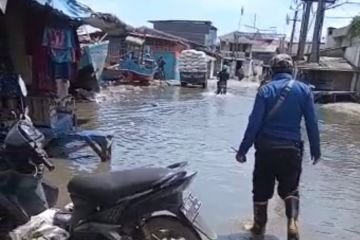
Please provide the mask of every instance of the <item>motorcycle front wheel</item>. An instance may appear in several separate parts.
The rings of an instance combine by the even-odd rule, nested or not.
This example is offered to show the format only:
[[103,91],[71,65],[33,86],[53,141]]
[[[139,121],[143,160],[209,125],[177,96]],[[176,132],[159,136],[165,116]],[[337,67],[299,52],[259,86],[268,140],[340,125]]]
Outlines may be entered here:
[[168,240],[172,239],[191,240],[201,240],[201,238],[194,228],[192,228],[189,224],[181,222],[181,220],[177,218],[169,216],[161,216],[155,217],[150,219],[146,221],[142,228],[144,236],[144,239],[149,240]]

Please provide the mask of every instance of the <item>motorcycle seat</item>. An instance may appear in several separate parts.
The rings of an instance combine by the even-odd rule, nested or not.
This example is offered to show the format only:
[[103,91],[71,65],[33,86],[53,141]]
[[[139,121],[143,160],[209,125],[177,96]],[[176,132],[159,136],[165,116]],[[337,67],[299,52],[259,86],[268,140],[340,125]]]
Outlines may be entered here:
[[105,173],[84,175],[75,176],[75,177],[71,179],[68,185],[68,190],[71,196],[76,196],[97,204],[110,204],[119,201],[121,198],[143,192],[153,187],[155,183],[168,174],[170,170],[166,168],[138,168],[138,169],[119,171]]

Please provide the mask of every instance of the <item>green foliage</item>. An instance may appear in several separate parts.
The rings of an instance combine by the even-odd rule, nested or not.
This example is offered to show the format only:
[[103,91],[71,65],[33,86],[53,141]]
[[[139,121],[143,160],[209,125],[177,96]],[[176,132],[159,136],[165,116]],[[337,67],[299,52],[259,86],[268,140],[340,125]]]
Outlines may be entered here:
[[351,39],[356,37],[360,37],[360,16],[355,16],[357,17],[354,17],[350,25],[349,31],[348,34]]

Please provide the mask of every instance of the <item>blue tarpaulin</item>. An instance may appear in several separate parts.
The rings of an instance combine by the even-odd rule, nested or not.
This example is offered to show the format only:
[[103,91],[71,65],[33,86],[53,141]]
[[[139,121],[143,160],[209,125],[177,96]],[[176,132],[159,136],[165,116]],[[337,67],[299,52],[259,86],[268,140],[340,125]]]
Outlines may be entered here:
[[[64,15],[68,17],[73,20],[77,20],[82,22],[82,23],[90,25],[100,29],[106,32],[113,31],[117,31],[118,33],[122,33],[133,30],[133,28],[120,20],[115,16],[111,14],[103,13],[99,13],[94,11],[89,7],[81,3],[76,0],[30,0],[37,3],[43,6],[52,8],[59,13]],[[1,1],[5,0],[0,0]]]
[[93,11],[87,6],[78,2],[79,1],[73,0],[33,0],[31,1],[35,1],[40,4],[46,6],[48,6],[73,19],[82,19],[92,17],[90,16],[95,13]]

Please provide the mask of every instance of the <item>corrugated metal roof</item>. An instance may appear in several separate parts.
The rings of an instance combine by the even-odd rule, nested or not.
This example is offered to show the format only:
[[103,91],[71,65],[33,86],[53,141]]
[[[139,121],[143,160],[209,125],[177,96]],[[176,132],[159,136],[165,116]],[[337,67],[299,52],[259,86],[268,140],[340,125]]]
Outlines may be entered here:
[[332,37],[336,38],[339,37],[343,37],[347,36],[348,32],[350,28],[350,26],[348,26],[344,27],[335,29],[333,29]]
[[358,72],[359,70],[351,64],[345,59],[341,57],[327,57],[323,56],[325,57],[320,57],[320,59],[319,63],[309,63],[304,61],[298,62],[297,68],[301,69],[313,70],[324,71],[335,71],[354,72]]
[[156,38],[165,40],[179,43],[185,46],[188,46],[187,42],[189,41],[185,39],[174,35],[170,34],[154,29],[143,26],[136,29],[135,30],[132,34],[131,32],[132,35],[143,36],[144,38],[144,35],[149,38]]
[[153,23],[186,23],[199,24],[203,24],[212,25],[212,22],[207,20],[151,20],[148,22]]

